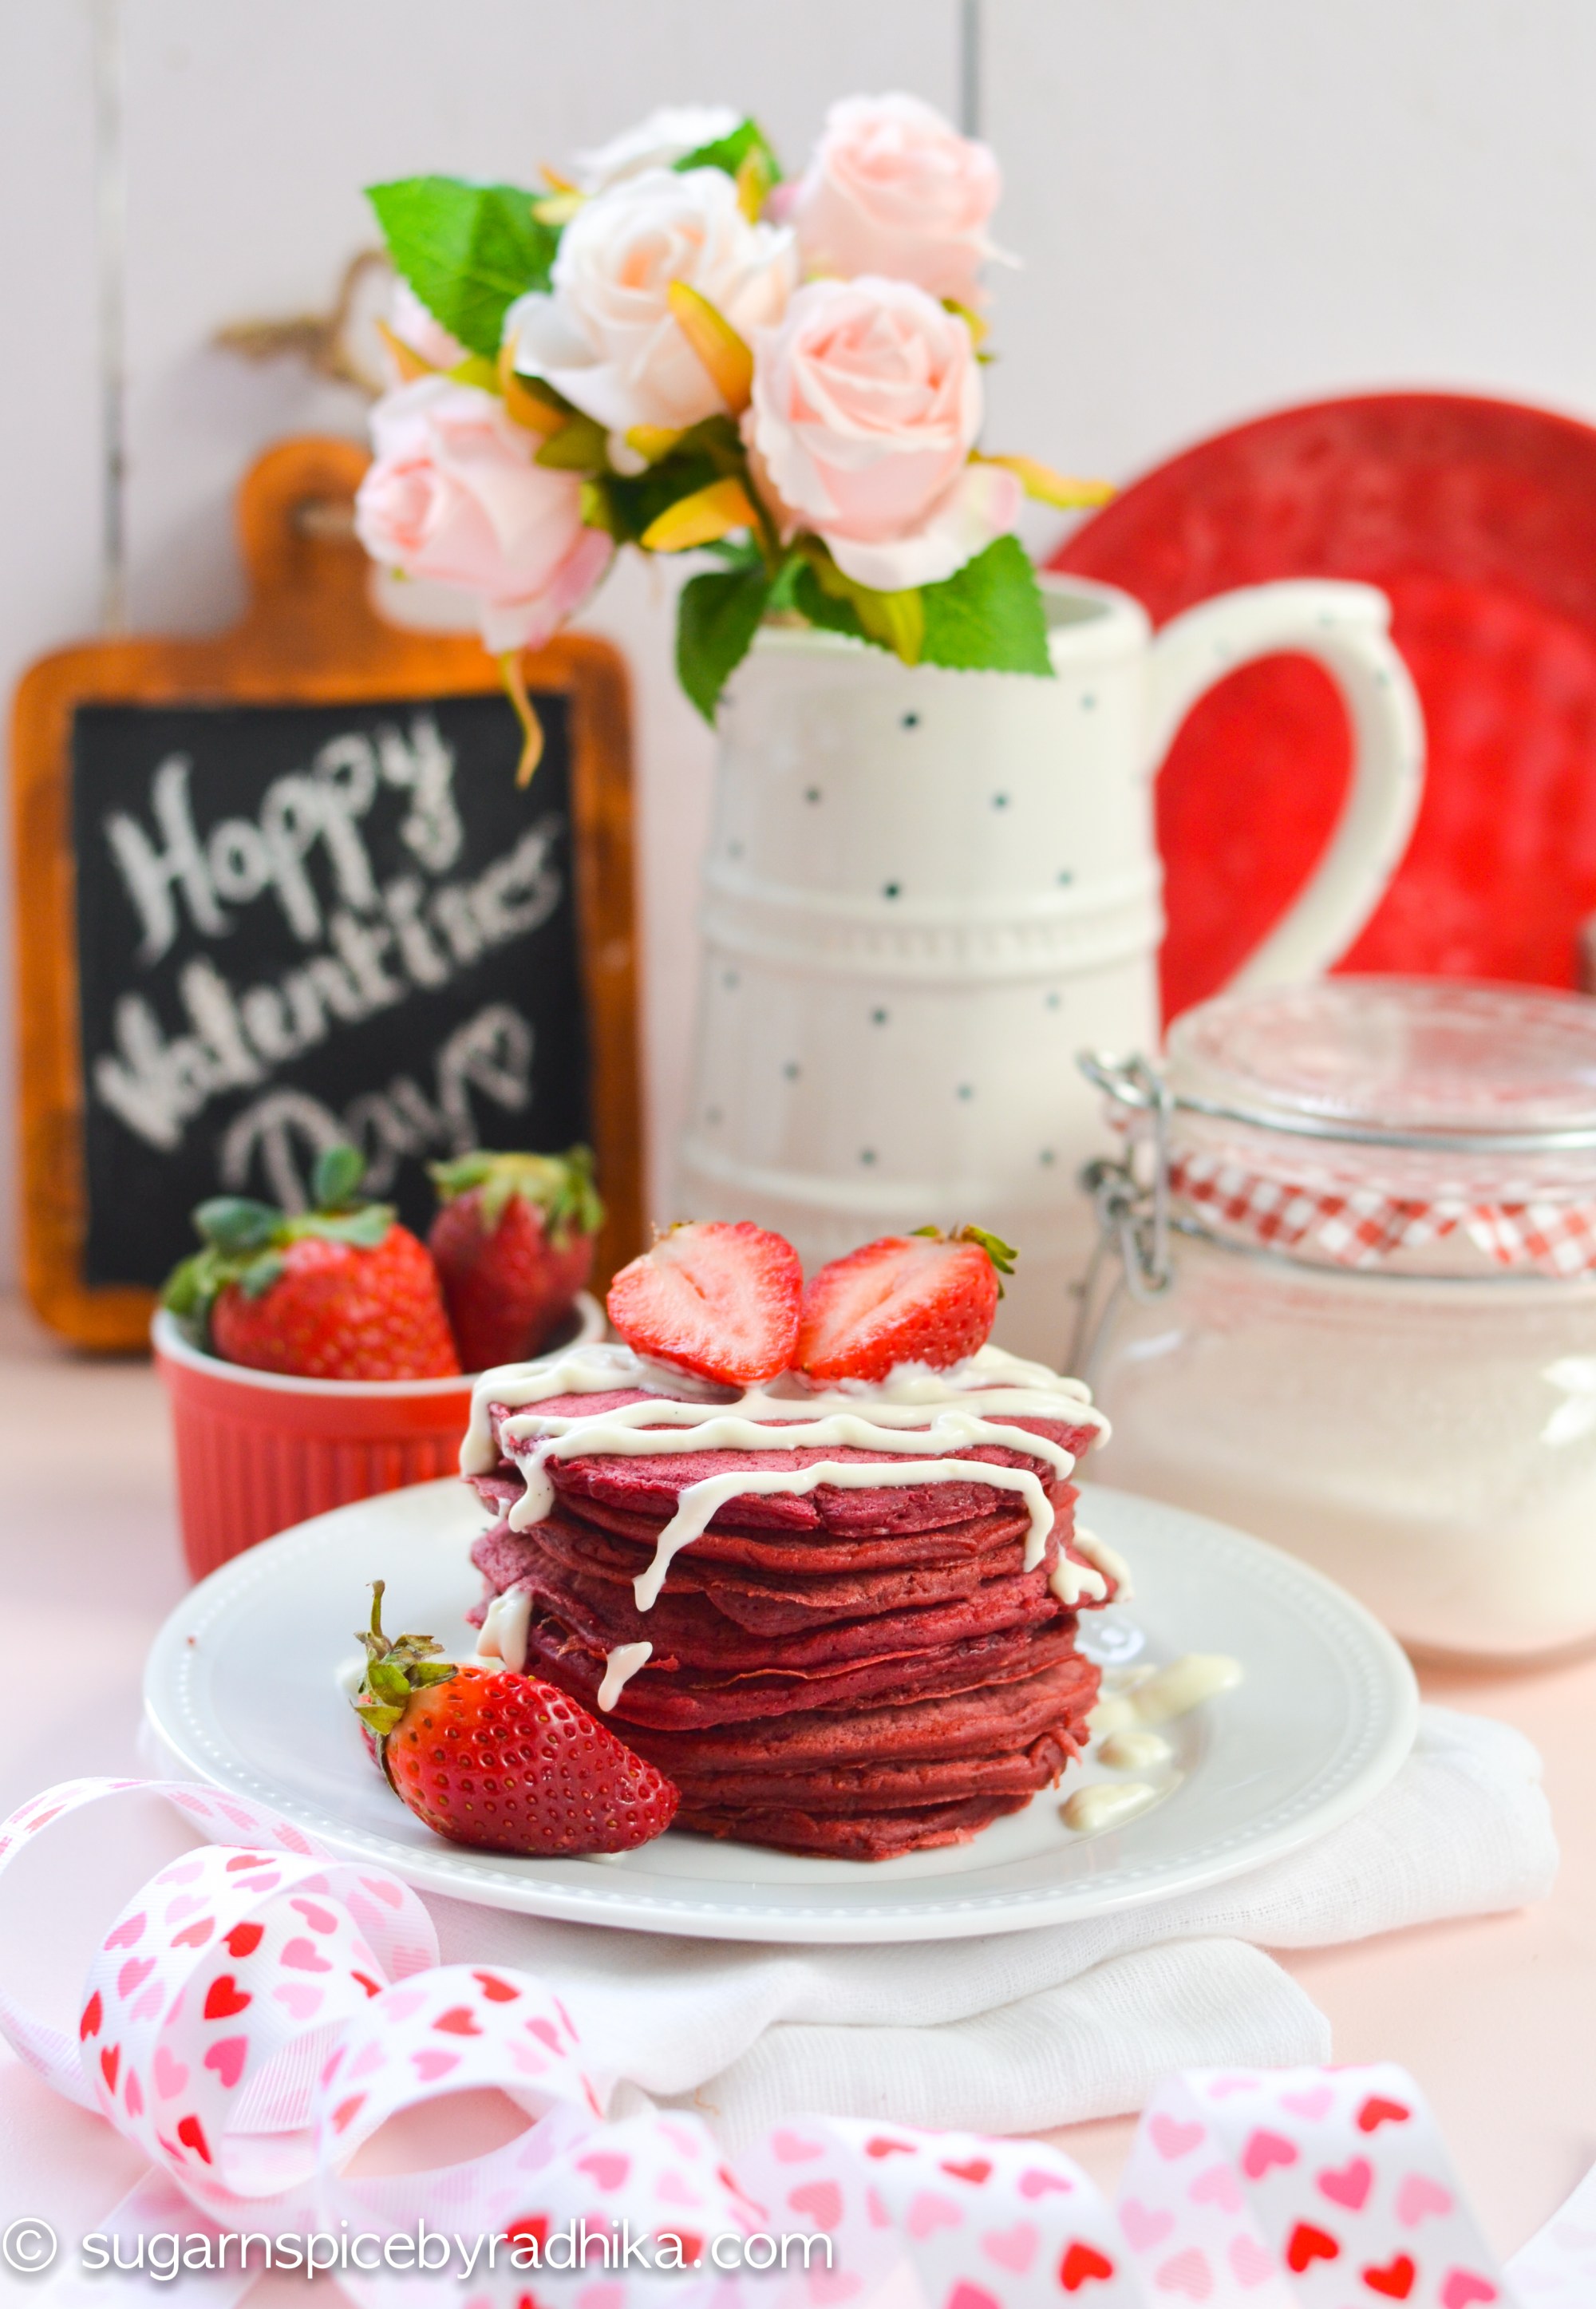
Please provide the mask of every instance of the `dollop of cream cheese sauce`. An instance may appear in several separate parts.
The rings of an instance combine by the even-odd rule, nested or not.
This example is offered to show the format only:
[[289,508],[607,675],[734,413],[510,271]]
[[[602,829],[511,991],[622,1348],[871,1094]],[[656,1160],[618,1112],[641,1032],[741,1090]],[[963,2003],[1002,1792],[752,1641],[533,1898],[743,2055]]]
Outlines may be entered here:
[[[1104,1679],[1104,1693],[1087,1719],[1098,1761],[1116,1772],[1144,1772],[1171,1764],[1174,1744],[1157,1729],[1235,1687],[1244,1679],[1241,1663],[1225,1655],[1187,1654],[1160,1669],[1149,1666],[1111,1671]],[[1124,1824],[1167,1794],[1175,1782],[1167,1778],[1162,1786],[1137,1779],[1098,1782],[1074,1791],[1059,1808],[1066,1826],[1078,1834],[1093,1834]]]
[[1134,1782],[1100,1782],[1075,1790],[1060,1807],[1065,1824],[1077,1833],[1089,1834],[1123,1824],[1155,1802],[1160,1791],[1152,1785]]
[[[527,1363],[498,1367],[478,1377],[460,1463],[462,1475],[487,1474],[498,1465],[488,1406],[504,1405],[503,1442],[523,1477],[524,1492],[509,1510],[511,1528],[522,1531],[548,1518],[556,1501],[548,1462],[591,1456],[646,1457],[717,1450],[755,1452],[791,1448],[882,1450],[899,1455],[887,1464],[821,1460],[801,1469],[729,1471],[683,1487],[676,1512],[660,1533],[653,1560],[633,1585],[639,1612],[653,1606],[677,1554],[702,1535],[719,1509],[738,1496],[806,1493],[823,1484],[849,1489],[899,1487],[907,1483],[971,1481],[1020,1495],[1030,1512],[1024,1565],[1030,1570],[1042,1561],[1055,1516],[1045,1485],[1034,1470],[997,1466],[956,1456],[977,1445],[1002,1446],[1048,1465],[1060,1481],[1071,1474],[1074,1456],[1056,1442],[1011,1423],[1025,1415],[1109,1431],[1083,1385],[988,1345],[949,1371],[904,1364],[880,1383],[844,1382],[834,1389],[815,1389],[791,1374],[741,1392],[705,1386],[612,1343],[590,1343]],[[1062,1604],[1100,1599],[1109,1592],[1101,1571],[1061,1559],[1049,1582]],[[643,1390],[645,1400],[592,1414],[548,1414],[536,1407],[556,1397]]]

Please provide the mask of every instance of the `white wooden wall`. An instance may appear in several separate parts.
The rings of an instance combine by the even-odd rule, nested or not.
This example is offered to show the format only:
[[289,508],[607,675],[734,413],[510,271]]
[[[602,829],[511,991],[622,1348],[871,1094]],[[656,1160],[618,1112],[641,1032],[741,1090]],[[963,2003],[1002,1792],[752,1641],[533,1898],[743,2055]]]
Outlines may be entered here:
[[[961,0],[0,0],[0,212],[5,215],[0,388],[0,684],[42,650],[96,628],[121,523],[125,615],[134,627],[205,630],[239,606],[228,507],[238,474],[263,444],[292,431],[361,428],[360,402],[286,360],[253,369],[209,346],[220,322],[324,307],[347,256],[373,238],[359,186],[421,169],[527,177],[664,100],[720,99],[752,108],[796,160],[833,94],[906,85],[953,112],[960,103]],[[1175,446],[1255,410],[1346,387],[1429,383],[1499,392],[1596,415],[1596,9],[1579,0],[985,0],[979,51],[982,122],[1008,177],[1000,237],[1026,269],[1002,278],[990,437],[1072,468],[1127,477]],[[669,581],[634,568],[614,580],[590,618],[628,651],[637,689],[650,1099],[658,1210],[668,1215],[667,1164],[682,1100],[691,1001],[694,860],[705,817],[711,744],[670,678]],[[11,1242],[9,1091],[0,1094],[0,1245]],[[120,487],[108,471],[107,394],[119,385],[126,467]]]

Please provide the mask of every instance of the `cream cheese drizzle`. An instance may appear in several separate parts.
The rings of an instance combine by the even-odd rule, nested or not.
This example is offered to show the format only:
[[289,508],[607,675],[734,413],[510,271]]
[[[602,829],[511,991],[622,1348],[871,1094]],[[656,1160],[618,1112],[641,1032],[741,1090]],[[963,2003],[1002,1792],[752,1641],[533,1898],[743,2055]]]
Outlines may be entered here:
[[[1077,1525],[1072,1535],[1072,1546],[1100,1572],[1116,1582],[1116,1603],[1122,1604],[1133,1599],[1134,1591],[1129,1564],[1118,1551],[1094,1533]],[[1099,1595],[1106,1594],[1106,1587],[1099,1587]]]
[[478,1638],[477,1656],[501,1659],[505,1666],[518,1673],[524,1671],[529,1640],[531,1596],[526,1589],[506,1591],[492,1598]]
[[654,1649],[651,1641],[643,1640],[618,1646],[607,1653],[605,1673],[597,1695],[597,1706],[602,1713],[612,1710],[632,1676],[647,1663]]
[[[1062,1551],[1048,1580],[1048,1587],[1057,1601],[1066,1608],[1074,1609],[1083,1596],[1093,1603],[1104,1600],[1108,1593],[1107,1581],[1097,1569],[1075,1563]],[[1074,1535],[1071,1544],[1079,1546],[1079,1535]],[[1028,1552],[1025,1568],[1031,1569]]]
[[[824,1483],[845,1489],[888,1488],[918,1482],[972,1481],[1022,1495],[1030,1512],[1024,1568],[1042,1561],[1054,1514],[1040,1478],[1031,1469],[1002,1468],[951,1456],[977,1444],[1000,1445],[1048,1463],[1061,1480],[1073,1471],[1074,1455],[1050,1440],[1007,1423],[1020,1414],[1108,1428],[1083,1385],[988,1345],[950,1372],[905,1365],[881,1383],[817,1391],[786,1377],[729,1400],[729,1390],[706,1390],[617,1345],[595,1343],[523,1365],[500,1367],[478,1378],[461,1463],[462,1474],[486,1474],[497,1464],[487,1407],[496,1402],[510,1409],[502,1438],[523,1476],[524,1492],[509,1511],[510,1526],[520,1531],[548,1518],[556,1500],[547,1462],[588,1456],[644,1457],[729,1449],[748,1452],[794,1448],[878,1449],[918,1457],[919,1465],[820,1461],[806,1468],[720,1474],[685,1487],[648,1569],[634,1581],[637,1608],[646,1612],[657,1599],[675,1555],[702,1535],[718,1509],[738,1496],[805,1493]],[[595,1414],[552,1414],[531,1407],[555,1397],[644,1389],[648,1399]],[[1108,1592],[1100,1574],[1071,1566],[1068,1601]]]

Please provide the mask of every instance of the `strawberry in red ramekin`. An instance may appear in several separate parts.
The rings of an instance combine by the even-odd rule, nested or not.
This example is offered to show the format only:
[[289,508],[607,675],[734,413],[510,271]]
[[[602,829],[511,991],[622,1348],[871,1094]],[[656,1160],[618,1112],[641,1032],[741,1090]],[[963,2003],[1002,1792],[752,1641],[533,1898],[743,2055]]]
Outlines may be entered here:
[[463,1369],[473,1372],[536,1356],[567,1313],[589,1277],[603,1211],[592,1180],[592,1158],[586,1146],[574,1146],[564,1157],[521,1153],[497,1154],[480,1150],[429,1167],[444,1205],[430,1231],[429,1241]]
[[398,1222],[392,1206],[355,1200],[364,1164],[356,1148],[340,1145],[324,1153],[315,1167],[314,1210],[296,1215],[243,1197],[217,1197],[197,1206],[193,1218],[205,1246],[173,1271],[162,1302],[193,1343],[230,1362],[265,1371],[339,1381],[381,1382],[442,1378],[461,1371],[431,1259],[425,1246]]

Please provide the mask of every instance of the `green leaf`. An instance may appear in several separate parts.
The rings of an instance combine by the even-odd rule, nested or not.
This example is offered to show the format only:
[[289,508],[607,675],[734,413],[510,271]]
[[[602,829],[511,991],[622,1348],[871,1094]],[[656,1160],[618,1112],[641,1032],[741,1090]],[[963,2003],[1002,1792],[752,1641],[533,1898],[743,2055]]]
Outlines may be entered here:
[[678,610],[677,660],[678,677],[686,693],[712,726],[724,684],[753,643],[770,596],[771,582],[762,566],[707,574],[693,578],[683,590]]
[[352,1702],[356,1713],[379,1739],[392,1733],[403,1718],[404,1708],[357,1699]]
[[478,1149],[427,1168],[444,1203],[480,1189],[479,1213],[485,1232],[496,1231],[511,1200],[518,1196],[541,1214],[552,1241],[562,1246],[574,1226],[582,1235],[595,1233],[602,1222],[604,1209],[594,1187],[592,1153],[585,1145],[574,1145],[561,1155]]
[[395,268],[437,321],[471,351],[493,359],[498,351],[505,314],[514,299],[530,290],[547,290],[559,234],[532,215],[533,194],[514,186],[430,176],[399,180],[367,188]]
[[[940,1241],[972,1242],[983,1250],[999,1276],[1013,1276],[1019,1253],[1016,1249],[991,1232],[972,1224],[966,1224],[950,1235],[936,1225],[928,1224],[911,1231],[916,1236],[931,1238]],[[1000,1301],[1006,1295],[1000,1280],[997,1295]]]
[[280,1211],[252,1198],[218,1196],[201,1204],[193,1214],[193,1224],[207,1241],[224,1253],[236,1254],[265,1247],[283,1221]]
[[[597,487],[602,494],[602,518],[584,513],[590,525],[602,527],[622,542],[636,542],[658,517],[683,497],[696,493],[729,473],[746,474],[744,452],[733,420],[718,414],[686,430],[670,453],[640,475],[626,477],[605,474]],[[738,551],[757,560],[754,549],[738,547]]]
[[384,1241],[396,1215],[393,1205],[369,1204],[346,1214],[316,1214],[289,1222],[289,1232],[297,1238],[312,1236],[359,1248],[377,1248]]
[[[708,541],[699,550],[720,561],[729,567],[738,568],[763,566],[763,558],[751,540],[746,537],[739,539],[729,536]],[[786,578],[787,573],[784,567],[780,584]]]
[[246,1298],[254,1301],[263,1298],[285,1270],[286,1262],[280,1253],[269,1252],[258,1257],[227,1279],[236,1279]]
[[495,1165],[503,1158],[494,1151],[478,1148],[449,1160],[429,1163],[427,1169],[442,1200],[446,1202],[484,1182],[492,1175]]
[[676,173],[713,166],[735,179],[751,151],[760,155],[766,180],[771,186],[781,181],[782,173],[775,152],[755,121],[747,117],[725,137],[695,148],[673,164]]
[[162,1291],[162,1304],[196,1341],[202,1342],[210,1307],[218,1288],[217,1272],[219,1262],[215,1250],[207,1249],[183,1260],[170,1274]]
[[992,1264],[1000,1275],[1013,1275],[1019,1254],[1016,1249],[991,1232],[970,1224],[962,1230],[962,1238],[979,1244],[987,1253]]
[[1015,537],[1005,534],[945,582],[922,588],[924,627],[921,661],[955,668],[998,670],[1048,677],[1052,674],[1042,597],[1031,560]]
[[497,362],[481,355],[472,353],[445,372],[451,381],[470,385],[497,394],[501,388]]
[[[765,614],[769,616],[794,611],[798,607],[796,592],[799,575],[807,566],[799,555],[791,554],[784,561],[772,585]],[[744,553],[753,553],[752,546],[741,549]]]
[[850,601],[824,591],[810,564],[806,559],[798,568],[791,583],[792,603],[809,623],[823,629],[841,633],[864,642],[870,639]]
[[602,492],[604,519],[597,521],[588,515],[589,524],[605,528],[620,542],[635,543],[669,506],[720,478],[714,466],[707,458],[680,458],[673,456],[638,477],[603,476],[598,486]]
[[413,1689],[422,1689],[433,1686],[453,1678],[457,1669],[453,1663],[441,1660],[420,1660],[410,1670],[410,1679]]
[[315,1162],[312,1185],[314,1204],[318,1210],[335,1210],[348,1205],[353,1198],[365,1170],[365,1158],[356,1146],[344,1142],[324,1150]]
[[408,1700],[412,1687],[403,1669],[396,1666],[387,1660],[375,1660],[369,1664],[367,1671],[366,1682],[370,1691],[380,1699],[401,1705]]
[[921,591],[913,588],[890,592],[870,589],[844,575],[816,540],[810,540],[805,553],[805,567],[791,581],[790,600],[810,623],[860,639],[898,656],[906,665],[919,663],[923,656],[924,618]]
[[535,454],[534,463],[547,469],[591,472],[603,469],[607,461],[607,435],[604,428],[589,417],[576,416],[546,438]]

